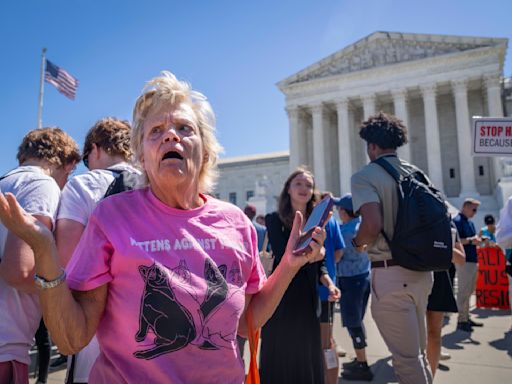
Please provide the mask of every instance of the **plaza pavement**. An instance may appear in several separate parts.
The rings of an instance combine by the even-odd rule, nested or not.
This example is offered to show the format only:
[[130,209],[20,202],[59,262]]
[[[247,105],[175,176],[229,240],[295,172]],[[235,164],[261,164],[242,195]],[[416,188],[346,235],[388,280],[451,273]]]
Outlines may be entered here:
[[[502,311],[486,310],[473,308],[471,312],[473,319],[484,323],[484,327],[474,329],[472,335],[456,330],[457,315],[453,313],[443,329],[443,346],[445,351],[449,352],[453,357],[449,360],[441,362],[441,366],[436,374],[435,383],[490,384],[501,384],[510,383],[512,379],[512,332],[510,328],[512,324],[512,317],[509,311]],[[373,383],[381,384],[398,382],[394,374],[391,362],[391,357],[368,310],[365,320],[365,324],[368,334],[368,347],[367,351],[369,363],[374,374]],[[339,312],[336,311],[334,323],[334,336],[336,340],[347,352],[347,357],[340,359],[340,363],[350,361],[354,356],[351,341],[346,329],[341,328]],[[65,369],[50,373],[48,384],[64,383]],[[355,381],[347,381],[340,378],[338,383],[366,383]],[[248,361],[248,349],[246,345],[245,358],[247,367]],[[407,330],[404,330],[404,337],[407,337]],[[35,383],[35,379],[31,379],[30,384]]]

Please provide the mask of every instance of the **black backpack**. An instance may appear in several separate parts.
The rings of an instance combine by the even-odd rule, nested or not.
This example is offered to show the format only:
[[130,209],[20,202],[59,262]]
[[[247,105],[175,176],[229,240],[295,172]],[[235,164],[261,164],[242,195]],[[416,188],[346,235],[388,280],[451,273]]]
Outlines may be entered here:
[[447,270],[451,266],[452,252],[451,219],[442,193],[433,186],[422,172],[418,170],[403,176],[387,161],[382,157],[373,161],[389,173],[397,183],[397,188],[399,204],[393,238],[390,240],[383,230],[381,232],[389,246],[394,260],[401,266],[408,269],[418,271],[438,271]]
[[135,189],[138,180],[140,176],[135,172],[129,170],[113,169],[107,169],[115,174],[115,179],[111,183],[107,189],[105,193],[103,198],[114,195],[118,193]]

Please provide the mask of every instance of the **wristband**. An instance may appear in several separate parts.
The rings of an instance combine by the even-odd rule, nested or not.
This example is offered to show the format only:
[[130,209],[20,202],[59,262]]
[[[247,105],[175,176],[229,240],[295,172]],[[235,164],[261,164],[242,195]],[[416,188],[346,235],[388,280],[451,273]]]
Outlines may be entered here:
[[61,273],[56,279],[52,280],[49,281],[42,277],[36,274],[34,276],[35,283],[38,288],[41,289],[48,289],[56,287],[62,283],[66,280],[66,274],[65,270],[61,269]]

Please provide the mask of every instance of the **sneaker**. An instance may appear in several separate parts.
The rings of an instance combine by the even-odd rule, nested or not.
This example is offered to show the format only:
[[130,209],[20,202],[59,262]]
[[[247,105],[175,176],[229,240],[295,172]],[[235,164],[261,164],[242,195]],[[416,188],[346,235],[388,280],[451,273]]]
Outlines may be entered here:
[[358,363],[357,358],[354,358],[352,361],[343,363],[342,364],[343,369],[351,369],[355,367]]
[[339,358],[340,357],[345,357],[347,353],[346,351],[339,346],[336,346],[336,352]]
[[50,365],[51,368],[56,368],[61,366],[62,365],[67,363],[67,356],[61,355],[58,358],[53,361]]
[[351,369],[343,371],[342,375],[341,375],[343,379],[350,380],[369,381],[373,381],[373,374],[370,369],[367,363],[365,362],[363,363],[359,363]]
[[440,354],[439,360],[442,361],[448,360],[451,359],[451,354],[447,352],[443,351],[441,351]]
[[457,330],[461,330],[462,331],[471,333],[472,332],[472,328],[470,323],[468,322],[458,322],[457,326]]
[[484,324],[481,322],[476,322],[470,319],[469,320],[469,324],[473,327],[483,327]]

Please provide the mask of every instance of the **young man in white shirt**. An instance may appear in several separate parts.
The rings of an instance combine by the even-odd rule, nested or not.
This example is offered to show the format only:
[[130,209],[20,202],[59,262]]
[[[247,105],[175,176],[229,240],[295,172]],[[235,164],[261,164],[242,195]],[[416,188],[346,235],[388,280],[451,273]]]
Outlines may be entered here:
[[[83,153],[83,161],[90,171],[73,178],[67,183],[62,192],[61,201],[57,218],[56,233],[57,247],[62,267],[65,267],[71,258],[74,251],[87,224],[90,215],[109,187],[119,173],[126,170],[135,173],[139,173],[130,163],[132,155],[130,144],[131,128],[128,122],[109,117],[100,120],[91,128],[86,136]],[[88,382],[89,373],[99,353],[99,347],[95,336],[89,345],[76,355],[68,358],[68,378],[67,383],[84,383]]]

